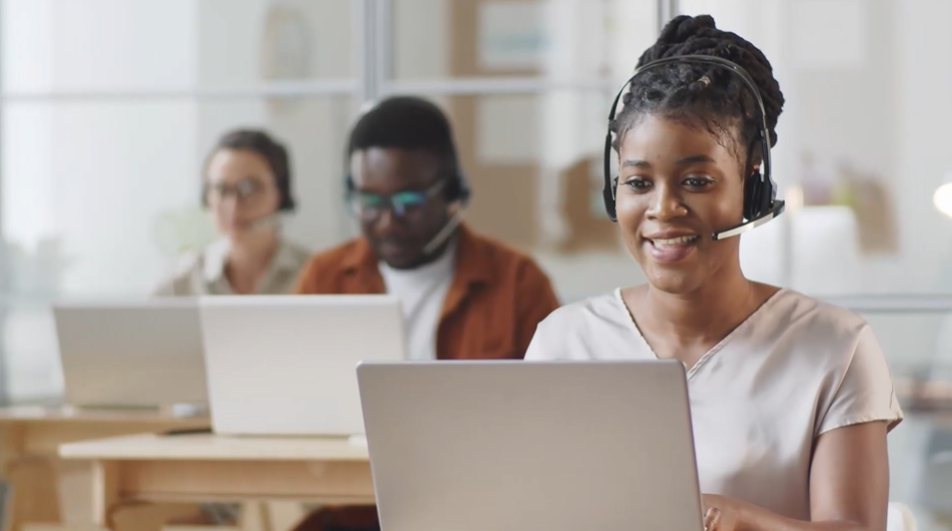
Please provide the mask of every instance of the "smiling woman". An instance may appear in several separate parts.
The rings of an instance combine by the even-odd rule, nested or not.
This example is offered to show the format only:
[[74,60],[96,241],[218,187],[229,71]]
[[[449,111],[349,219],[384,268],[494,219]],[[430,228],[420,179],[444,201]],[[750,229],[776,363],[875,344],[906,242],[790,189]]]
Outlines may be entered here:
[[665,291],[686,292],[695,290],[713,275],[731,274],[732,269],[739,270],[739,238],[716,242],[708,236],[719,229],[740,222],[744,188],[743,169],[736,156],[704,129],[653,115],[641,119],[639,125],[623,136],[619,151],[622,161],[617,192],[616,213],[626,246],[642,267],[649,281]]
[[525,359],[679,359],[686,368],[700,484],[707,530],[796,530],[853,531],[885,528],[888,486],[886,433],[902,420],[886,362],[871,328],[860,316],[789,290],[747,280],[740,266],[738,234],[780,214],[784,204],[775,200],[769,174],[769,149],[776,141],[775,129],[784,99],[767,58],[751,43],[732,33],[718,30],[711,16],[678,17],[668,24],[655,44],[643,54],[623,100],[624,108],[610,124],[609,146],[618,153],[618,179],[607,178],[605,201],[609,216],[616,218],[627,248],[646,274],[648,284],[621,289],[559,309],[539,325]]

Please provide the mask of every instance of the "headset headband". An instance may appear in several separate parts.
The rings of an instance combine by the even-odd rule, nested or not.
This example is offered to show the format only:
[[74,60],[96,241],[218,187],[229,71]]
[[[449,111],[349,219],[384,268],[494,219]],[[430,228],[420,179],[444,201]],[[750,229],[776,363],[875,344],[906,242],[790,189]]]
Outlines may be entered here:
[[[627,87],[637,79],[645,71],[672,64],[684,63],[695,64],[701,64],[724,68],[736,74],[745,84],[754,96],[760,116],[757,123],[761,142],[762,158],[762,165],[761,174],[765,185],[769,184],[773,195],[770,200],[775,199],[776,187],[772,181],[769,130],[767,124],[765,108],[761,94],[752,78],[744,68],[733,62],[719,57],[702,55],[687,55],[683,56],[664,58],[652,61],[636,69],[635,73],[623,84],[613,101],[608,118],[610,123],[615,119],[617,107]],[[611,182],[611,165],[612,133],[610,129],[606,135],[604,165],[605,187],[609,189],[614,202],[616,191]]]

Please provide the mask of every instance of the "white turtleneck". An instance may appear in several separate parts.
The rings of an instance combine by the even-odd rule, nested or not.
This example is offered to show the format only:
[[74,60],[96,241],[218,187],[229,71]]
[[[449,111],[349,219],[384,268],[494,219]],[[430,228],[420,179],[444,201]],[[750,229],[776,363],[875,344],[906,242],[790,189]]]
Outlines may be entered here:
[[455,243],[449,246],[437,260],[414,269],[404,270],[394,269],[380,261],[379,268],[388,293],[397,296],[401,303],[405,322],[408,358],[412,360],[436,360],[436,337],[444,301],[455,272]]

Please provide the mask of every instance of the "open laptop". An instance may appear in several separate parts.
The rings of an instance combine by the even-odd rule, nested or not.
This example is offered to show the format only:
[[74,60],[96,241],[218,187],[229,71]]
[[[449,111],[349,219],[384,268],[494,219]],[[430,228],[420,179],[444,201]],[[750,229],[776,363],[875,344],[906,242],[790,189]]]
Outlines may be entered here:
[[584,529],[611,531],[702,531],[702,516],[684,368],[678,361],[611,362],[440,361],[397,364],[360,364],[358,375],[377,504],[382,531],[576,531]]
[[157,299],[152,301],[122,302],[59,302],[53,305],[65,390],[64,400],[69,405],[81,407],[142,408],[181,405],[203,405],[207,399],[201,334],[197,302],[193,299]]
[[355,368],[361,360],[401,361],[407,357],[401,308],[397,297],[385,295],[330,295],[202,297],[200,305],[207,369],[212,425],[215,433],[233,435],[304,435],[361,436],[364,431]]

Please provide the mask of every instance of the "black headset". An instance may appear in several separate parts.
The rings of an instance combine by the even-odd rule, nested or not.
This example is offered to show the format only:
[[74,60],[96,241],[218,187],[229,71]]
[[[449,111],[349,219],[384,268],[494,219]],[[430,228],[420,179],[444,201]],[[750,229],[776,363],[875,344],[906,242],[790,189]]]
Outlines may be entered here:
[[448,203],[459,202],[463,207],[468,206],[472,193],[468,183],[468,179],[460,167],[454,147],[453,151],[454,171],[447,179],[447,183],[444,189],[445,198]]
[[[745,178],[743,216],[746,221],[733,227],[715,232],[712,236],[714,240],[720,240],[746,232],[763,224],[781,214],[785,206],[784,201],[776,199],[778,189],[771,177],[771,159],[769,130],[767,126],[765,109],[761,95],[754,81],[744,68],[733,62],[719,57],[700,55],[687,55],[659,59],[648,63],[637,69],[634,74],[620,89],[613,101],[608,118],[610,124],[614,121],[618,104],[629,85],[646,71],[663,66],[682,63],[707,65],[722,68],[734,73],[744,82],[755,98],[757,110],[760,114],[757,124],[762,155],[762,167]],[[605,207],[611,221],[617,221],[616,208],[616,190],[618,183],[618,177],[611,174],[611,160],[613,148],[613,137],[610,128],[606,135],[604,151],[604,181],[603,196]]]

